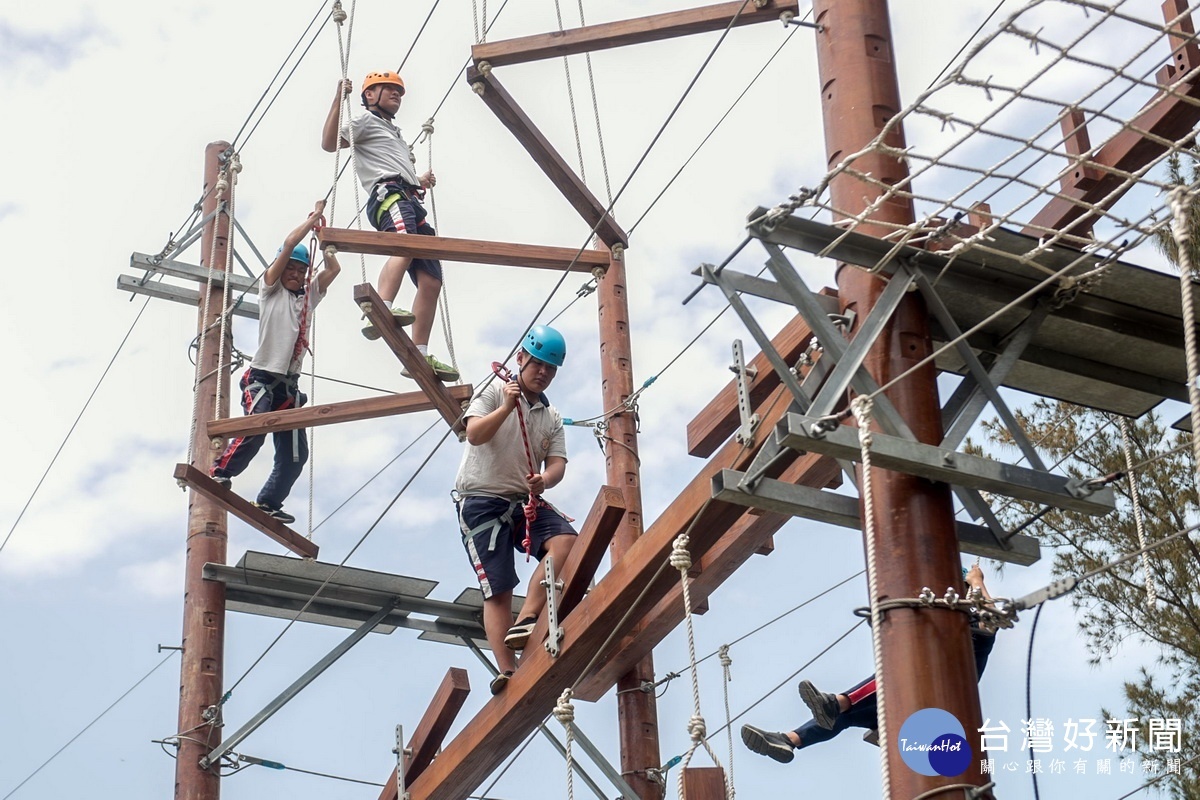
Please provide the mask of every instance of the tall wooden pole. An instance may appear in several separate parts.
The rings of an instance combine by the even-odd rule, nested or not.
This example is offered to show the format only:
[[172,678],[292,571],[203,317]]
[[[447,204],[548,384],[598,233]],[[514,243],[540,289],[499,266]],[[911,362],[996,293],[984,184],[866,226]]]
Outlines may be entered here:
[[[980,708],[967,620],[964,614],[945,610],[903,608],[887,612],[881,626],[886,725],[891,799],[906,800],[947,783],[985,783],[979,771],[980,754],[975,752],[964,775],[952,778],[920,775],[904,763],[896,744],[901,725],[916,711],[933,707],[950,712],[963,724],[970,747],[977,748]],[[814,0],[818,58],[828,167],[866,146],[901,109],[887,0]],[[939,594],[949,586],[962,587],[949,486],[898,473],[873,471],[878,597],[882,598],[915,597],[925,585]],[[926,307],[918,295],[908,295],[867,356],[865,367],[881,386],[932,352]],[[935,369],[930,364],[885,392],[920,442],[937,444],[942,435]],[[886,284],[880,278],[843,263],[836,274],[842,308],[855,310],[856,327],[869,313]],[[878,187],[846,174],[834,179],[830,189],[834,207],[845,217],[862,212],[882,192]],[[891,186],[908,177],[907,164],[889,156],[875,154],[856,160],[855,169]],[[914,212],[910,201],[892,198],[871,218],[900,226],[914,223]],[[891,226],[860,224],[858,232],[881,236],[892,232]],[[891,146],[904,148],[903,130],[897,125],[889,134]]]
[[[663,788],[649,777],[646,770],[661,765],[655,694],[637,690],[654,682],[653,655],[648,655],[617,682],[617,696],[622,775],[642,800],[662,800]],[[611,257],[607,272],[598,282],[598,306],[601,354],[602,406],[605,411],[619,407],[634,392],[625,263],[622,256]],[[610,546],[612,562],[616,562],[631,548],[643,531],[642,505],[637,437],[637,422],[633,412],[625,411],[609,419],[606,459],[607,482],[622,489],[627,510]]]
[[[206,562],[225,564],[227,552],[227,514],[219,505],[193,491],[189,495],[179,719],[180,742],[176,769],[175,800],[218,800],[221,786],[215,769],[202,770],[198,764],[221,740],[219,703],[223,692],[223,656],[225,613],[225,585],[218,581],[205,581],[201,573]],[[209,290],[207,316],[203,289],[199,303],[198,330],[203,340],[197,357],[196,418],[192,441],[193,465],[207,474],[215,454],[205,424],[218,408],[228,417],[229,401],[229,375],[219,362],[223,290],[218,285]],[[233,177],[228,178],[229,188],[218,198],[215,188],[229,143],[213,142],[205,150],[203,215],[211,215],[219,203],[229,202],[233,189]],[[201,239],[202,265],[223,271],[226,260],[229,230],[229,217],[222,212],[208,221]],[[231,353],[228,341],[223,352]]]

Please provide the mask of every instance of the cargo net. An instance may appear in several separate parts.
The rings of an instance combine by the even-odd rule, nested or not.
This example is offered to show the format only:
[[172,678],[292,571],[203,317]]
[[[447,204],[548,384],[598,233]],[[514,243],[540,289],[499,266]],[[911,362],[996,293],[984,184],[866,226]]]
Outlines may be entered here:
[[[1038,264],[1039,254],[1061,244],[1087,252],[1074,276],[1055,270],[1069,280],[1077,280],[1081,270],[1115,258],[1152,238],[1161,241],[1172,255],[1170,191],[1182,184],[1189,205],[1197,193],[1193,144],[1200,111],[1200,54],[1192,18],[1195,6],[1176,0],[1162,4],[1140,0],[1104,3],[1081,0],[1033,0],[970,49],[950,71],[892,119],[876,139],[860,152],[848,154],[813,188],[804,188],[767,215],[789,214],[803,207],[828,210],[847,233],[869,224],[862,232],[895,242],[894,254],[904,243],[952,254],[968,249],[988,250],[990,234],[1000,227],[1029,235],[1029,251],[1016,255],[1007,246],[1002,254],[1048,272]],[[830,198],[830,183],[849,179],[861,181],[864,207],[838,209]],[[912,204],[917,224],[903,226],[876,221],[880,208],[891,203]],[[906,161],[910,177],[897,182],[880,178],[881,157]],[[826,253],[846,238],[844,234],[821,253]]]

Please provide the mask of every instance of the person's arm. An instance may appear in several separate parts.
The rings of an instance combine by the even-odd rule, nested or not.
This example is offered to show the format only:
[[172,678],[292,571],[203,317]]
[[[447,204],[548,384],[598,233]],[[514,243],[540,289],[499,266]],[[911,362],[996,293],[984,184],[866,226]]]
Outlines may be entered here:
[[316,202],[314,209],[306,218],[304,222],[285,236],[283,246],[273,262],[268,268],[263,279],[264,285],[269,286],[275,285],[281,277],[294,249],[318,223],[326,203],[323,199]]
[[502,387],[502,401],[501,405],[489,413],[479,417],[469,417],[466,422],[467,440],[470,445],[478,446],[490,442],[503,423],[516,406],[520,391],[516,381],[506,382]]
[[339,135],[338,124],[339,110],[343,96],[349,95],[354,89],[351,80],[339,81],[334,99],[322,129],[321,146],[324,151],[332,153],[337,149],[348,147],[349,143]]
[[560,456],[548,456],[545,462],[545,466],[542,472],[528,476],[526,480],[531,495],[539,495],[559,484],[564,478],[567,463],[567,459]]
[[340,273],[341,267],[334,250],[332,247],[327,248],[324,254],[324,265],[321,271],[317,274],[316,281],[318,290],[322,295],[327,291],[328,287]]

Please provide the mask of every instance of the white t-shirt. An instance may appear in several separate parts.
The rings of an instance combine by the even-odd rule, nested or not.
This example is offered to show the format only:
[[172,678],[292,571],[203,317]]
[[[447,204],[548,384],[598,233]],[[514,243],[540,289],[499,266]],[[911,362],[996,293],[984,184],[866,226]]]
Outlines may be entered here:
[[398,175],[411,185],[419,186],[419,179],[414,168],[411,149],[396,126],[374,114],[368,113],[353,119],[354,137],[351,141],[349,124],[343,124],[340,133],[341,138],[347,142],[353,141],[357,175],[364,189],[368,190],[382,178]]
[[[264,283],[259,293],[260,316],[259,321],[259,343],[251,367],[282,375],[299,373],[304,357],[303,351],[293,359],[293,353],[299,333],[300,316],[305,302],[305,295],[296,295],[285,289],[281,279],[269,286]],[[309,311],[309,329],[313,311],[324,297],[315,280],[309,291],[312,293]]]
[[[467,445],[461,462],[455,486],[456,490],[463,495],[486,494],[505,496],[523,496],[529,493],[525,478],[530,472],[517,413],[515,408],[501,425],[492,439],[484,445]],[[531,406],[522,395],[518,401],[524,413],[535,472],[540,470],[548,457],[567,458],[563,417],[543,396]],[[496,379],[469,406],[464,419],[484,416],[503,405],[502,383]]]

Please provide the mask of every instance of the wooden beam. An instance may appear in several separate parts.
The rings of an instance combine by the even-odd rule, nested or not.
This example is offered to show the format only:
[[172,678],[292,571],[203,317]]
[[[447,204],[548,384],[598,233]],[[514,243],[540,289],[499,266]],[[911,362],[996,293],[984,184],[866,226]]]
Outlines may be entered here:
[[723,767],[689,767],[683,769],[683,800],[724,800],[727,796],[727,789]]
[[[666,570],[659,576],[660,566],[668,559],[675,537],[693,522],[689,547],[693,560],[700,561],[721,536],[741,518],[744,510],[723,502],[711,500],[711,476],[729,464],[748,464],[753,455],[730,441],[701,472],[578,605],[563,623],[565,635],[559,657],[553,659],[542,647],[527,650],[515,675],[501,694],[493,698],[446,748],[430,768],[409,787],[413,800],[460,800],[478,786],[486,777],[552,709],[563,687],[570,685],[594,664],[598,649],[611,635],[618,639],[631,629],[638,615],[628,613],[636,607],[652,608],[679,578]],[[772,478],[788,467],[797,454],[785,450],[771,471]]]
[[557,271],[590,272],[596,267],[608,267],[608,252],[585,248],[581,254],[578,249],[430,236],[400,235],[390,232],[385,232],[330,228],[326,227],[319,234],[322,246],[333,245],[341,252],[434,259],[457,262],[533,268]]
[[673,12],[500,41],[477,44],[472,47],[472,57],[476,66],[485,61],[493,67],[559,57],[721,30],[730,26],[731,20],[734,27],[778,20],[785,11],[799,15],[799,0],[767,0],[761,8],[752,3],[737,0],[716,5]]
[[[210,437],[230,437],[271,433],[299,428],[305,428],[377,418],[386,416],[424,411],[437,408],[424,392],[403,393],[279,411],[208,421],[208,433]],[[474,393],[471,385],[464,384],[447,387],[450,396],[457,403],[468,402]]]
[[292,552],[306,558],[316,558],[319,550],[317,545],[289,528],[281,522],[215,481],[210,477],[189,464],[177,464],[174,473],[175,480],[183,482],[193,490],[221,506]]
[[[582,700],[594,702],[602,698],[625,672],[653,649],[682,622],[683,611],[682,588],[676,575],[673,586],[638,622],[634,628],[613,646],[594,670],[582,680],[574,693]],[[702,559],[695,560],[689,592],[694,608],[707,602],[716,589],[757,552],[760,548],[793,517],[776,513],[747,511]],[[778,480],[815,487],[827,487],[840,485],[841,469],[831,458],[807,453],[785,470]]]
[[501,122],[530,154],[535,162],[605,244],[609,249],[618,244],[627,247],[628,237],[607,212],[607,207],[596,198],[576,173],[572,170],[498,80],[490,69],[485,72],[473,66],[467,69],[467,80]]
[[[563,580],[564,587],[559,596],[558,605],[558,616],[561,623],[584,597],[614,534],[621,522],[626,510],[626,504],[623,493],[618,487],[602,486],[579,532],[579,536],[563,566],[556,566],[556,575]],[[530,637],[531,642],[540,643],[546,640],[548,624],[548,615],[541,615]]]
[[366,316],[380,332],[384,341],[409,371],[413,379],[439,412],[461,439],[465,437],[465,426],[461,419],[463,410],[461,402],[455,399],[446,385],[436,378],[432,370],[403,329],[394,323],[392,314],[370,284],[355,285],[353,296]]
[[1027,236],[1042,237],[1049,230],[1081,234],[1089,231],[1096,220],[1133,186],[1125,186],[1126,178],[1105,170],[1111,168],[1126,173],[1134,173],[1165,153],[1167,148],[1162,142],[1145,137],[1147,133],[1170,142],[1180,141],[1191,133],[1200,121],[1200,81],[1194,72],[1198,65],[1197,46],[1178,43],[1190,43],[1194,28],[1185,0],[1167,0],[1163,5],[1164,16],[1171,26],[1167,36],[1174,49],[1172,63],[1159,73],[1158,78],[1164,87],[1186,78],[1168,91],[1164,90],[1154,97],[1133,120],[1128,123],[1087,160],[1075,162],[1078,166],[1094,168],[1100,176],[1091,186],[1065,189],[1051,199],[1033,218],[1023,231]]
[[[405,766],[406,782],[410,783],[424,771],[435,758],[444,738],[470,692],[470,686],[467,671],[453,666],[447,672],[418,726],[406,745],[411,754],[406,757]],[[396,770],[392,773],[378,800],[397,800],[398,796]]]
[[[689,454],[702,457],[710,456],[740,425],[735,381],[730,381],[687,425],[688,449]],[[773,345],[787,363],[794,364],[806,349],[812,336],[812,331],[802,317],[797,315],[772,339]],[[756,369],[757,373],[750,383],[750,399],[752,408],[756,406],[780,385],[780,379],[765,356],[760,352],[747,363],[748,367]],[[836,290],[825,288],[818,293],[825,296],[836,297]]]

